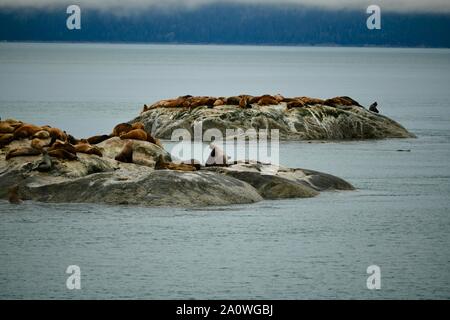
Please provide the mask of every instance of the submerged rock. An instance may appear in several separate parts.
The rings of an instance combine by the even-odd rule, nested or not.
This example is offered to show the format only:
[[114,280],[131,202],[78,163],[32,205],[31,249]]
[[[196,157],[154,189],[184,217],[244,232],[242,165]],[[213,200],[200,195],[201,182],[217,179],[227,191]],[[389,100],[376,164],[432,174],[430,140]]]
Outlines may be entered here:
[[[150,131],[152,135],[162,139],[170,139],[173,131],[179,128],[188,129],[193,137],[194,124],[202,123],[202,132],[212,128],[218,128],[225,137],[226,129],[240,129],[244,130],[253,129],[279,129],[280,139],[293,140],[339,140],[362,139],[405,138],[415,137],[412,133],[408,132],[404,127],[390,118],[368,110],[349,97],[338,97],[331,99],[323,100],[304,97],[298,98],[283,98],[276,101],[272,98],[263,97],[259,100],[243,95],[241,99],[245,99],[245,107],[236,105],[239,97],[225,99],[226,103],[230,100],[233,105],[227,104],[215,106],[207,105],[195,105],[195,107],[186,107],[182,104],[174,106],[166,101],[154,103],[154,106],[144,109],[140,116],[130,121],[131,123],[140,122],[144,123],[146,130]],[[270,104],[260,103],[263,98],[277,104]]]

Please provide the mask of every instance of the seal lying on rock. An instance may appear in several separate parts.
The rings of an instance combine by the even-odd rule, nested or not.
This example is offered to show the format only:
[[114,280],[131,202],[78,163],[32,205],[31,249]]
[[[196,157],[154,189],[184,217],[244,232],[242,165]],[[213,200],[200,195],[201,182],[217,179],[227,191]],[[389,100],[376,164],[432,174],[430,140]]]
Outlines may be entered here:
[[7,145],[13,141],[14,139],[14,135],[11,133],[7,133],[3,134],[0,134],[0,147]]
[[81,153],[93,155],[98,155],[96,156],[102,157],[102,153],[101,152],[98,148],[91,145],[87,143],[79,143],[74,146],[76,153]]
[[132,139],[136,140],[147,141],[147,133],[142,129],[134,129],[132,130],[131,130],[126,133],[124,133],[120,135],[120,139]]
[[27,156],[33,156],[41,154],[41,151],[32,147],[22,147],[14,149],[13,149],[8,152],[5,157],[5,160],[8,160],[14,157]]
[[102,142],[112,137],[109,135],[95,135],[97,136],[93,136],[86,139],[87,142],[92,145],[101,143]]
[[161,170],[165,169],[183,171],[195,171],[197,170],[195,166],[190,164],[181,163],[165,162],[161,154],[156,160],[155,165],[155,170]]

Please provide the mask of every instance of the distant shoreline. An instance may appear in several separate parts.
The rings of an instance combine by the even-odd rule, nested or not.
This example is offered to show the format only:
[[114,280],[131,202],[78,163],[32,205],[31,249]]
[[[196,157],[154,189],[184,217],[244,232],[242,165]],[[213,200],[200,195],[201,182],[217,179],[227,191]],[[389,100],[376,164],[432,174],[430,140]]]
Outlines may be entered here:
[[200,42],[143,42],[135,41],[137,42],[129,41],[65,41],[57,40],[53,41],[49,40],[0,40],[0,44],[2,43],[47,44],[95,44],[118,45],[122,44],[125,45],[147,45],[188,46],[223,46],[232,47],[236,46],[243,47],[277,47],[300,48],[362,48],[360,49],[368,48],[375,49],[373,48],[386,49],[439,49],[448,50],[450,47],[424,46],[403,46],[381,45],[361,45],[363,46],[351,45],[325,44],[288,44],[266,43],[240,43]]

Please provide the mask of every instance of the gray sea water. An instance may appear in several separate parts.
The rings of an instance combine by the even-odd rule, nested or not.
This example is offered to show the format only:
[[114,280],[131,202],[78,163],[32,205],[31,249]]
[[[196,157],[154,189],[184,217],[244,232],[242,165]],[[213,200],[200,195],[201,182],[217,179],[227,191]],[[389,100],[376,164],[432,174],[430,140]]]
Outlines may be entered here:
[[[66,299],[139,298],[207,299],[212,298],[310,299],[314,298],[363,299],[446,299],[450,298],[450,50],[433,49],[201,46],[155,45],[0,43],[0,117],[12,117],[34,123],[60,126],[79,137],[108,132],[115,124],[135,118],[144,103],[185,94],[200,95],[221,95],[279,93],[289,96],[305,95],[324,98],[347,94],[365,105],[378,101],[382,113],[398,121],[417,135],[417,139],[371,141],[312,143],[290,142],[281,145],[281,164],[324,171],[344,178],[358,188],[353,192],[329,192],[312,199],[265,201],[256,204],[195,209],[151,208],[120,206],[26,203],[17,207],[0,200],[0,298],[62,298]],[[67,290],[65,270],[70,264],[81,267],[81,290]],[[381,267],[381,290],[368,290],[366,269],[370,264]]]

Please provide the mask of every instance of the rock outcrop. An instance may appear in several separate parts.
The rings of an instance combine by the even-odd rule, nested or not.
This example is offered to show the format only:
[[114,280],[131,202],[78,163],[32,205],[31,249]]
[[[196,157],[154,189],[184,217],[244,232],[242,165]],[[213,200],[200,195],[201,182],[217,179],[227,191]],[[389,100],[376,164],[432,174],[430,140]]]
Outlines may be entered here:
[[146,130],[156,137],[163,139],[171,139],[173,130],[181,128],[189,130],[193,137],[194,125],[201,123],[203,132],[212,128],[219,129],[225,137],[226,129],[240,129],[244,130],[253,129],[278,129],[281,140],[339,140],[362,139],[405,138],[415,137],[412,133],[408,132],[404,127],[390,118],[368,110],[349,97],[340,97],[324,100],[305,97],[285,98],[279,95],[273,96],[266,95],[259,97],[254,97],[247,95],[232,97],[193,97],[187,96],[159,101],[150,106],[145,105],[141,115],[134,119],[129,123],[142,122],[145,126]]
[[128,141],[113,137],[97,145],[103,156],[79,153],[76,160],[51,158],[52,166],[48,171],[42,172],[35,169],[42,160],[43,155],[35,155],[19,156],[6,160],[6,153],[13,149],[23,147],[29,144],[29,140],[23,139],[15,141],[0,149],[0,199],[9,199],[13,189],[15,199],[59,203],[99,203],[115,205],[170,206],[185,207],[252,203],[267,199],[303,198],[313,197],[326,190],[352,190],[353,186],[341,179],[327,174],[301,169],[293,169],[255,162],[232,164],[228,166],[201,166],[199,170],[188,172],[173,170],[157,170],[150,164],[155,163],[155,158],[162,158],[170,160],[170,154],[158,146],[146,141],[134,141],[134,147],[138,154],[136,163],[125,163],[113,159]]

